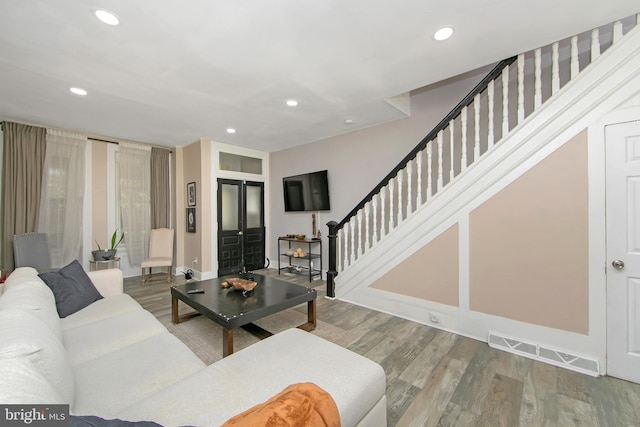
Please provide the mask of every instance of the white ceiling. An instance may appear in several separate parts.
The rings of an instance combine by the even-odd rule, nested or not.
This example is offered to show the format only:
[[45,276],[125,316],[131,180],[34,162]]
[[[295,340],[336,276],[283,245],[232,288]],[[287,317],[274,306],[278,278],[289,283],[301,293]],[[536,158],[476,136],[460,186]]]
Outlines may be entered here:
[[[168,0],[1,0],[0,27],[0,119],[74,130],[171,147],[188,145],[200,137],[267,151],[280,150],[403,117],[403,113],[384,100],[638,12],[638,0],[190,0],[186,1]],[[107,8],[119,16],[122,24],[113,28],[98,21],[92,14],[96,8]],[[433,32],[446,24],[455,27],[453,38],[440,43],[432,39]],[[80,97],[69,92],[71,85],[86,89],[89,96]],[[298,108],[286,107],[286,99],[298,99]],[[225,133],[228,126],[238,130],[235,134]]]

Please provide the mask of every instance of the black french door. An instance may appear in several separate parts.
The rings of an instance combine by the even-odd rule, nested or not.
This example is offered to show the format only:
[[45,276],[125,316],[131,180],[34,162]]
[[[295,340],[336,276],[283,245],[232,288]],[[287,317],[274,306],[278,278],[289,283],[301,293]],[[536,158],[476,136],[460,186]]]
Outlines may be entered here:
[[217,203],[218,219],[218,276],[231,274],[263,268],[265,263],[264,193],[264,183],[247,181],[224,179],[219,178],[218,183]]

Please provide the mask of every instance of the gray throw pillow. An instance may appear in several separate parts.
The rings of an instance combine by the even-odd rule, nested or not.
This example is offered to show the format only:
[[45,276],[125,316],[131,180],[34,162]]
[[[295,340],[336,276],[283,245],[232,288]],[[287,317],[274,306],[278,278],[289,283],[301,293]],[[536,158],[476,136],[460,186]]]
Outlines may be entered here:
[[38,276],[51,288],[55,298],[57,310],[60,318],[64,318],[78,311],[96,301],[103,298],[94,285],[78,261],[76,259],[68,265],[55,272],[40,273]]

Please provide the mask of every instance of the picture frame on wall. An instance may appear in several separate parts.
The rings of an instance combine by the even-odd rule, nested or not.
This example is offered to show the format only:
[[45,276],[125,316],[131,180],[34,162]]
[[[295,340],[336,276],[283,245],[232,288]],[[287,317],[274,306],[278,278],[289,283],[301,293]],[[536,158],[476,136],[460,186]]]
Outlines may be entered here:
[[187,206],[191,207],[195,207],[196,205],[196,184],[195,182],[191,182],[187,184]]
[[186,208],[186,232],[193,233],[197,232],[196,231],[196,209],[194,208]]

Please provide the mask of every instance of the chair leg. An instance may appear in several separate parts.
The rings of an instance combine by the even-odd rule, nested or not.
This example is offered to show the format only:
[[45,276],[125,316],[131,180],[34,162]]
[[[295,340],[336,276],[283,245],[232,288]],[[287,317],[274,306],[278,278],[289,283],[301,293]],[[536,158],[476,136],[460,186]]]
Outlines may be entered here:
[[142,272],[142,286],[144,286],[145,282],[145,268],[143,267],[141,268]]
[[168,265],[167,275],[168,275],[167,279],[167,283],[170,283],[171,281],[172,276],[171,272],[171,268],[173,267],[169,266]]

